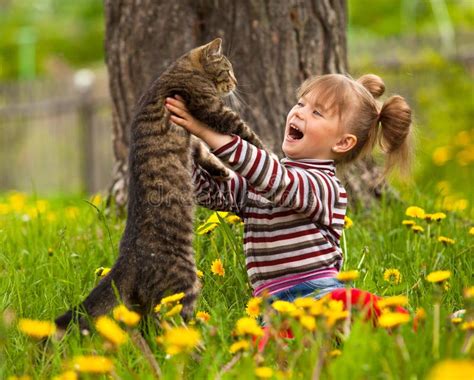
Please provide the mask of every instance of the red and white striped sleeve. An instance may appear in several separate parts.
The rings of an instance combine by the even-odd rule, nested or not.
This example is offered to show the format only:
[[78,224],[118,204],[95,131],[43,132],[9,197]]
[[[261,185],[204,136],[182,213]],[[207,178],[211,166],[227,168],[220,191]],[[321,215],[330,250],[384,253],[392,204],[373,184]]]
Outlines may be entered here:
[[233,171],[229,171],[229,178],[225,180],[216,179],[200,166],[193,163],[192,177],[194,185],[194,194],[196,201],[199,205],[215,211],[229,211],[238,214],[243,208],[245,204],[247,192],[247,180]]
[[309,170],[294,166],[284,166],[276,159],[263,150],[259,149],[243,140],[238,136],[234,136],[234,140],[212,152],[235,171],[247,179],[249,183],[260,195],[269,200],[276,206],[287,207],[304,214],[314,221],[328,226],[332,224],[332,214],[338,191],[336,183],[323,173],[315,170]]

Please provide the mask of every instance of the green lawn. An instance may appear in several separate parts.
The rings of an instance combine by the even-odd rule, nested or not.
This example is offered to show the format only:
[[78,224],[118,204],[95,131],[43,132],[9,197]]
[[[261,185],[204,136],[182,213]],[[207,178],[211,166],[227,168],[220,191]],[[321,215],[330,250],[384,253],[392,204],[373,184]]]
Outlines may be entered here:
[[[196,309],[210,314],[209,322],[197,321],[188,327],[200,334],[200,343],[188,352],[166,356],[165,349],[171,352],[173,346],[166,345],[171,326],[182,324],[177,316],[165,317],[163,308],[160,317],[160,327],[151,321],[144,322],[146,340],[165,378],[216,378],[221,371],[224,378],[250,378],[269,375],[273,378],[311,379],[317,362],[322,364],[321,378],[364,379],[422,379],[440,360],[451,371],[465,371],[474,365],[465,361],[472,353],[472,325],[465,324],[473,315],[473,298],[465,299],[462,294],[472,284],[472,249],[474,244],[473,225],[466,211],[448,211],[435,208],[437,199],[420,190],[418,195],[412,191],[412,199],[406,204],[382,202],[372,213],[362,209],[348,214],[354,224],[345,230],[345,270],[358,270],[360,276],[352,285],[384,296],[407,295],[411,321],[391,330],[365,323],[354,312],[351,333],[346,337],[339,325],[344,325],[344,319],[329,327],[326,319],[334,305],[325,305],[326,316],[316,316],[316,332],[299,317],[276,312],[267,307],[262,310],[273,326],[289,322],[297,338],[290,341],[279,339],[272,342],[263,354],[256,354],[254,346],[234,354],[228,352],[233,343],[248,337],[235,335],[235,322],[246,315],[246,305],[251,295],[246,276],[242,248],[242,226],[220,219],[216,228],[206,235],[196,234],[195,243],[197,266],[203,273],[203,289]],[[114,262],[124,221],[103,213],[104,203],[98,198],[90,200],[79,197],[59,197],[43,199],[10,192],[0,198],[0,268],[1,274],[0,377],[27,375],[39,379],[49,379],[73,367],[78,355],[102,355],[111,359],[114,367],[112,378],[133,379],[154,378],[146,357],[133,338],[116,347],[95,331],[89,336],[82,336],[75,328],[61,340],[51,338],[43,345],[20,331],[17,326],[21,318],[50,321],[71,306],[82,301],[99,279],[95,272],[98,267],[110,267]],[[412,204],[421,207],[428,213],[443,211],[447,217],[437,223],[405,216],[405,209]],[[450,279],[440,286],[425,280],[428,273],[440,270],[451,271]],[[384,271],[394,268],[401,273],[399,284],[384,280]],[[225,270],[224,276],[212,274],[211,263],[220,258]],[[402,224],[402,220],[413,220],[425,230],[419,234]],[[211,213],[200,208],[196,220],[196,229],[203,224]],[[424,308],[427,317],[419,319],[417,332],[412,329],[415,315],[418,308]],[[461,320],[451,321],[450,314],[465,307],[468,311]],[[435,325],[434,308],[441,303],[439,327]],[[193,345],[189,329],[181,335],[186,343]],[[438,242],[439,235],[455,240],[453,244]],[[439,349],[433,333],[439,334]],[[81,373],[81,378],[98,376]],[[451,363],[448,359],[463,361]],[[226,366],[234,358],[233,365]]]

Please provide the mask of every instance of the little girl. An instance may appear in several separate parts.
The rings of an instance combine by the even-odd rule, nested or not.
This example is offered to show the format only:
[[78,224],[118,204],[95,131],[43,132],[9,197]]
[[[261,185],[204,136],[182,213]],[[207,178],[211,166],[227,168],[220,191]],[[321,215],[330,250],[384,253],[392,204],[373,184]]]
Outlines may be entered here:
[[214,154],[233,170],[228,180],[217,180],[200,167],[195,165],[193,173],[198,203],[206,207],[221,211],[233,211],[244,220],[244,248],[248,275],[255,297],[265,292],[275,298],[291,301],[296,297],[312,295],[318,298],[344,285],[335,278],[342,266],[343,256],[340,243],[347,203],[347,194],[336,175],[336,165],[349,163],[369,155],[377,143],[386,155],[386,174],[396,163],[405,169],[408,164],[411,127],[411,109],[401,96],[392,96],[381,105],[376,99],[384,92],[384,84],[380,77],[366,74],[357,80],[337,73],[310,78],[304,82],[298,92],[298,100],[287,116],[282,149],[286,157],[280,161],[237,136],[223,135],[212,130],[191,115],[180,98],[167,98],[166,106],[172,114],[171,120],[206,142]]

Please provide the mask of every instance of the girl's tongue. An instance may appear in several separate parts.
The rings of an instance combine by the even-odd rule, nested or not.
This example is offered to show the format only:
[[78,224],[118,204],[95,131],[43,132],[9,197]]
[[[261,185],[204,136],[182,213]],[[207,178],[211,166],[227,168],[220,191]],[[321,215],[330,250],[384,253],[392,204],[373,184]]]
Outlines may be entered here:
[[294,139],[297,140],[301,139],[304,135],[300,130],[296,127],[292,125],[290,125],[289,132],[289,136]]

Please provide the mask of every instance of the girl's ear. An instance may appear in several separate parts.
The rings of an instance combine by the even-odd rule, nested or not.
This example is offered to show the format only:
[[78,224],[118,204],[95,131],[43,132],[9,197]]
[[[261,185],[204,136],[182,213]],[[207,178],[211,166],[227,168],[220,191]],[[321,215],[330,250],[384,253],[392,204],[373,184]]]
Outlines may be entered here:
[[357,143],[357,138],[355,135],[351,134],[344,134],[339,140],[331,149],[334,153],[345,153],[351,150]]

